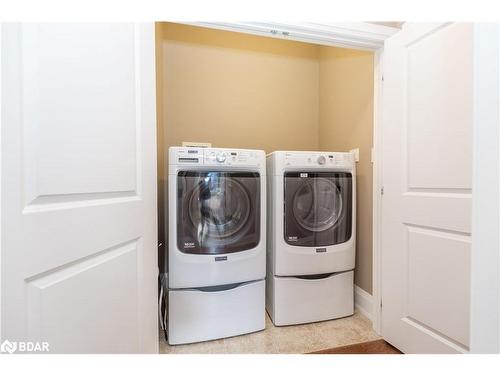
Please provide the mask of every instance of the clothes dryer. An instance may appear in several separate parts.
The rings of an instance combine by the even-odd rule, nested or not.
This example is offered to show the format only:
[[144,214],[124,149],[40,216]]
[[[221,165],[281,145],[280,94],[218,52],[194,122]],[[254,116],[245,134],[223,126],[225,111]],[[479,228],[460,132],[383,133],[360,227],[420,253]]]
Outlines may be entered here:
[[355,264],[356,202],[355,166],[352,153],[328,152],[300,152],[278,151],[267,155],[268,185],[268,236],[266,301],[267,309],[275,325],[297,324],[330,319],[351,315],[353,311],[353,272]]

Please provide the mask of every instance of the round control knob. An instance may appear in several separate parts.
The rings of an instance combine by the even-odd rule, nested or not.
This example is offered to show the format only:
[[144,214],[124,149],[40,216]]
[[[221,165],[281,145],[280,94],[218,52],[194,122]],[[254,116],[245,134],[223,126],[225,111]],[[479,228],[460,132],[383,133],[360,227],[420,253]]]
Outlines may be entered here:
[[217,162],[221,163],[225,162],[226,158],[226,154],[224,153],[218,153],[216,156],[216,158]]
[[323,165],[326,163],[326,159],[325,156],[321,155],[322,156],[319,156],[317,160],[318,164]]

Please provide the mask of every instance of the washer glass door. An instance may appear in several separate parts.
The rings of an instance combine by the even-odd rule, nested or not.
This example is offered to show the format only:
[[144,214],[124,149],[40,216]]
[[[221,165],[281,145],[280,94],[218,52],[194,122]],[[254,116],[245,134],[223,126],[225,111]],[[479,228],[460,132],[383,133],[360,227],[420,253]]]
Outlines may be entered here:
[[285,194],[284,223],[285,241],[289,244],[297,246],[328,246],[348,241],[351,237],[352,225],[352,174],[344,172],[320,172],[316,173],[306,172],[286,172],[284,176]]
[[223,254],[248,250],[257,246],[260,240],[260,177],[258,173],[249,172],[203,171],[180,171],[177,177],[178,194],[177,203],[177,216],[178,220],[177,235],[177,241],[178,249],[184,253],[201,254]]

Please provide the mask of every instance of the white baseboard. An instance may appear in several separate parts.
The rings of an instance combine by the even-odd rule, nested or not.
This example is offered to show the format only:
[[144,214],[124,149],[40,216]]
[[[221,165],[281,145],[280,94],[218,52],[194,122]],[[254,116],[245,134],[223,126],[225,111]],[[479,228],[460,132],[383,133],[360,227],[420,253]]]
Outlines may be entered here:
[[373,322],[373,317],[372,313],[373,309],[373,296],[368,293],[356,285],[354,285],[354,295],[355,309],[360,313],[365,316]]

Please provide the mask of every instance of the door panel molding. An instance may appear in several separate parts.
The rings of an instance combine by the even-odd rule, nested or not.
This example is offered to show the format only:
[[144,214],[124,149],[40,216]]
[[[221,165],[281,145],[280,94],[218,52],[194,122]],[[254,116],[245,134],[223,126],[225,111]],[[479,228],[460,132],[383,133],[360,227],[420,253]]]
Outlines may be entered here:
[[[463,23],[429,24],[411,24],[404,24],[402,31],[386,41],[384,52],[385,77],[384,84],[383,174],[384,192],[382,200],[382,301],[382,336],[405,353],[467,352],[469,344],[469,296],[472,198],[471,189],[472,173],[471,169],[472,95],[472,25]],[[456,61],[451,70],[447,65],[449,59]]]
[[[105,24],[86,25],[82,24],[23,24],[19,29],[21,49],[20,63],[21,95],[21,124],[25,194],[26,206],[42,197],[52,197],[53,201],[62,196],[73,196],[94,194],[99,198],[99,194],[134,192],[140,187],[140,140],[137,136],[141,134],[140,97],[141,93],[139,67],[137,29],[133,24],[119,24],[111,27]],[[121,48],[107,49],[106,45],[121,45]],[[82,33],[86,33],[86,40],[76,40]],[[114,120],[120,118],[120,123]]]
[[2,198],[2,305],[1,336],[10,340],[48,340],[52,352],[95,353],[158,353],[157,302],[156,147],[154,24],[101,23],[49,24],[2,24],[2,53],[8,52],[2,61],[2,91],[11,93],[2,97]]
[[60,282],[75,275],[85,271],[86,269],[94,267],[120,256],[131,251],[137,251],[137,245],[139,238],[136,238],[103,250],[88,256],[57,267],[29,277],[25,279],[25,282],[39,289],[43,289]]
[[462,344],[450,338],[435,330],[421,322],[411,317],[407,317],[402,319],[404,322],[410,326],[412,326],[423,334],[430,337],[435,340],[451,348],[453,352],[460,353],[464,354],[468,352],[468,348],[463,346]]

